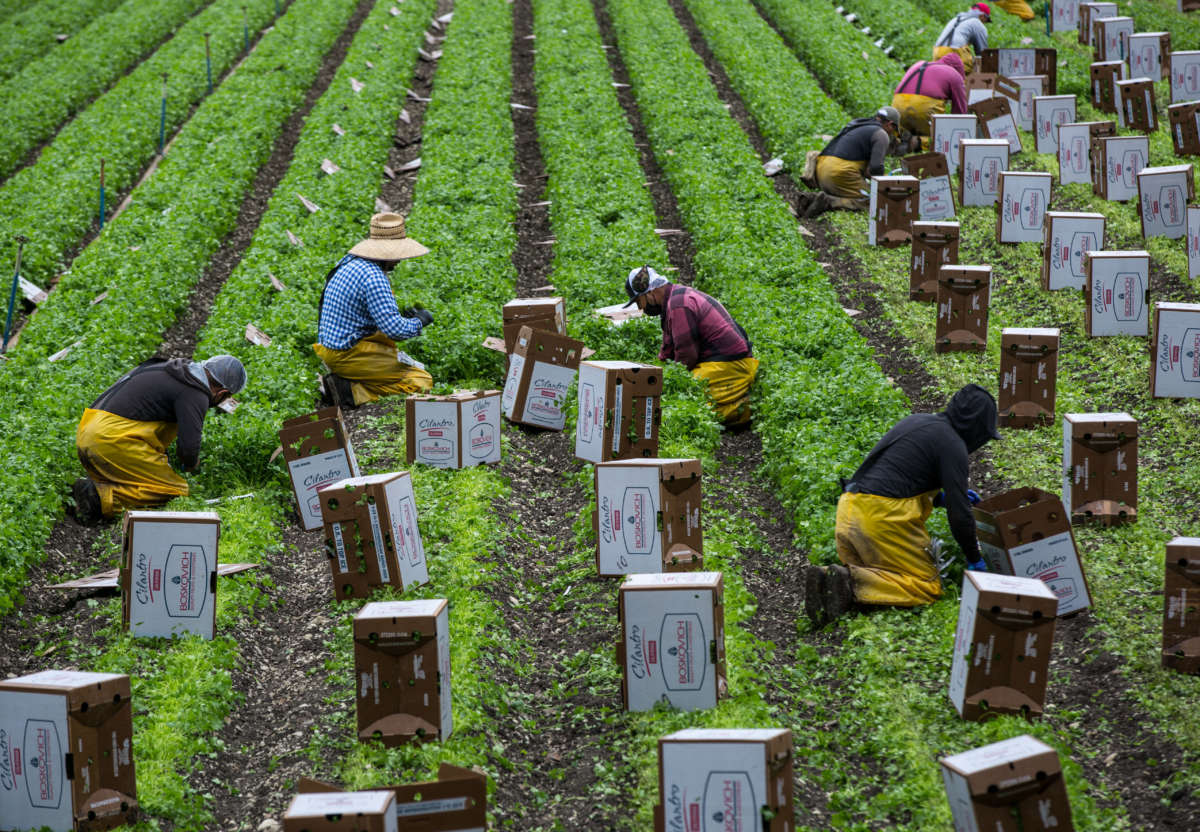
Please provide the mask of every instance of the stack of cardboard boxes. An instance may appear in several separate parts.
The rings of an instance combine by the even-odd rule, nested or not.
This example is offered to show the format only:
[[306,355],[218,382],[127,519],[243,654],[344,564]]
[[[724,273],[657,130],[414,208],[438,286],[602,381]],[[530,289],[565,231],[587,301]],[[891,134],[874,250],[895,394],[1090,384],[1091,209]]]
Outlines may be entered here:
[[318,492],[322,487],[342,479],[359,475],[359,467],[339,407],[329,407],[285,421],[279,432],[279,440],[288,469],[302,527],[308,532],[321,527],[322,523]]

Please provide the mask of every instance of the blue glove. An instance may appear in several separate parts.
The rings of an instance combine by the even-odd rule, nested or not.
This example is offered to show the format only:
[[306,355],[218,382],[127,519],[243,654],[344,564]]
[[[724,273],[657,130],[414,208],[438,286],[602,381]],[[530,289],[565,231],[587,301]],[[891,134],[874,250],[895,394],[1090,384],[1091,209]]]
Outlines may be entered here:
[[933,507],[944,507],[945,503],[945,491],[939,491],[937,495],[933,498],[932,503]]
[[980,503],[982,498],[980,494],[972,489],[968,488],[966,492],[969,502],[973,505]]
[[981,558],[977,561],[972,563],[967,563],[966,568],[968,571],[983,572],[987,572],[988,570],[985,560]]

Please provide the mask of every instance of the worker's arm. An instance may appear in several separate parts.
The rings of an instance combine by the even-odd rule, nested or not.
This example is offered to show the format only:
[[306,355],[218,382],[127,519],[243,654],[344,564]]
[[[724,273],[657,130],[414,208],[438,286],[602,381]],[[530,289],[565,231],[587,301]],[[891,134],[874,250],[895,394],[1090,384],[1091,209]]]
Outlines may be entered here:
[[190,472],[198,469],[203,424],[210,400],[208,396],[195,389],[190,388],[176,399],[175,406],[177,429],[177,453],[184,471]]
[[956,77],[949,85],[953,114],[968,114],[967,96],[964,82],[961,77]]
[[669,357],[682,364],[690,370],[698,364],[700,349],[700,333],[698,317],[688,303],[685,301],[675,306],[670,306],[664,311],[665,329],[669,331],[669,336],[672,342],[674,355]]
[[972,43],[976,56],[981,55],[984,50],[988,48],[988,39],[986,27],[980,22],[976,21],[976,25],[972,26],[968,32],[968,36]]
[[420,320],[416,318],[406,318],[401,315],[390,283],[381,270],[366,277],[364,286],[367,307],[374,323],[383,334],[395,341],[411,338],[420,334],[422,327]]
[[966,448],[960,443],[948,443],[939,450],[940,473],[949,524],[953,535],[969,564],[981,559],[976,535],[976,527],[968,494],[968,462]]
[[882,128],[875,131],[872,135],[870,156],[867,173],[871,176],[882,176],[885,172],[884,161],[890,142],[887,132]]

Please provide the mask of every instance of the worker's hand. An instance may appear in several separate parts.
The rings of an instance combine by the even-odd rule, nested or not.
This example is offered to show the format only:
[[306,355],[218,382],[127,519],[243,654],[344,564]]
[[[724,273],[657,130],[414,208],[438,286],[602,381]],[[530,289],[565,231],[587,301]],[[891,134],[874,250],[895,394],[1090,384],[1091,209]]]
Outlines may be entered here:
[[414,309],[414,313],[412,316],[420,321],[423,329],[434,323],[434,319],[431,313],[426,309],[422,307],[418,307]]
[[980,503],[982,499],[981,495],[973,489],[968,488],[966,493],[969,501],[972,505],[976,505]]
[[969,571],[982,572],[988,572],[986,561],[981,558],[974,562],[968,562],[965,568]]
[[935,507],[945,507],[945,491],[939,491],[935,496],[932,501],[932,505]]

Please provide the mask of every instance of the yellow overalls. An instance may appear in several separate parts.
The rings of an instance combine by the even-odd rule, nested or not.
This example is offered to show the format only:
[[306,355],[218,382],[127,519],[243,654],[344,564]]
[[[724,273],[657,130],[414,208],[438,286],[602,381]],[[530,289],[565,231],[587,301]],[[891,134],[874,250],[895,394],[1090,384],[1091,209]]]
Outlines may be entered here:
[[174,423],[134,421],[105,411],[87,408],[77,428],[77,452],[80,460],[100,495],[102,515],[109,518],[122,509],[160,505],[175,497],[188,495],[188,483],[170,467],[166,454],[167,447],[176,438],[178,426]]
[[708,394],[714,408],[724,423],[729,426],[741,425],[749,421],[751,416],[749,397],[749,391],[757,373],[759,362],[755,357],[748,357],[737,360],[705,362],[700,363],[691,371],[694,376],[708,381]]
[[374,401],[385,395],[422,393],[432,389],[433,377],[425,370],[398,361],[396,343],[381,332],[377,331],[345,350],[332,350],[318,343],[313,345],[313,349],[333,373],[350,381],[355,406]]
[[941,583],[931,556],[927,550],[930,540],[925,524],[932,511],[932,502],[937,489],[911,498],[894,498],[847,492],[840,496],[836,516],[836,547],[839,558],[849,569],[853,578],[855,600],[862,603],[901,606],[918,606],[936,601],[942,594]]

